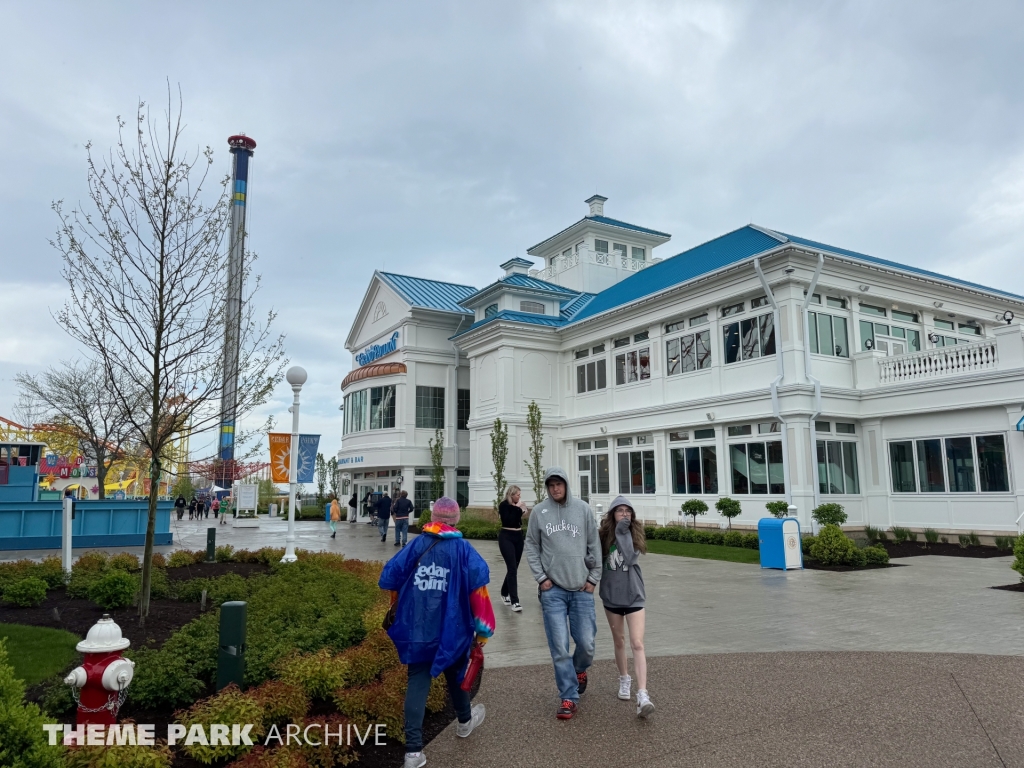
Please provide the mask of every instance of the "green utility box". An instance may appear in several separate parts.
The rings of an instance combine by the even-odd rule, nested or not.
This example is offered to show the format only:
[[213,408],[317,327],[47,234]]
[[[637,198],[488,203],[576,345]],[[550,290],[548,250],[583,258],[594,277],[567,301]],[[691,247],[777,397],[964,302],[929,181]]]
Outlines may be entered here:
[[211,563],[215,562],[216,550],[216,533],[217,529],[214,527],[209,527],[207,535],[207,543],[206,562]]
[[220,608],[219,645],[217,680],[216,688],[218,692],[233,682],[242,690],[245,670],[247,602],[241,601],[230,601],[222,604]]

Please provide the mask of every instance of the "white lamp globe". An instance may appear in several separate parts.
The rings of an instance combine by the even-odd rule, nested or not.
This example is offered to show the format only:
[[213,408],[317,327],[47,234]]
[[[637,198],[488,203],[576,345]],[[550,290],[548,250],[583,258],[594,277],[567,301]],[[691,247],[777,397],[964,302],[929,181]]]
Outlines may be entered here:
[[301,366],[292,366],[286,373],[286,380],[290,385],[300,387],[307,381],[307,373]]

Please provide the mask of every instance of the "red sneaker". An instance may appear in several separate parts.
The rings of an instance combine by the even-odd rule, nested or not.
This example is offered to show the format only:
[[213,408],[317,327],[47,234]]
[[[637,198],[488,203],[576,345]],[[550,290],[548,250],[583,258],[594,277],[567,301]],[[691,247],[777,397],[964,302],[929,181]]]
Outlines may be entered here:
[[577,674],[578,688],[578,695],[582,696],[587,688],[588,681],[587,672],[582,672]]
[[556,718],[566,720],[570,719],[576,714],[577,707],[576,703],[570,700],[563,700],[560,705],[556,714]]

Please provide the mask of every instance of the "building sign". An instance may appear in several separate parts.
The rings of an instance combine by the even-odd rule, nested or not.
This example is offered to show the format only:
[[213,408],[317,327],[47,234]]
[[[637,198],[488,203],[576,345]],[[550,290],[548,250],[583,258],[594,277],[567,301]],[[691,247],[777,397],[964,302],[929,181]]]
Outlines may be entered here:
[[360,368],[398,350],[399,340],[399,331],[395,331],[387,341],[370,344],[361,352],[355,355],[355,359]]
[[338,459],[338,466],[344,465],[351,464],[363,463],[365,457],[361,456],[357,456],[353,457],[345,457]]

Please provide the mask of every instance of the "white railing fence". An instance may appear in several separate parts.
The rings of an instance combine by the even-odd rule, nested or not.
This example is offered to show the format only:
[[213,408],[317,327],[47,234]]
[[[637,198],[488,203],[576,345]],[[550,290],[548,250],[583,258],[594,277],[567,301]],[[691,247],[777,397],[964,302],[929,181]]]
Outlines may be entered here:
[[981,342],[933,349],[900,356],[888,357],[879,360],[879,383],[884,384],[897,383],[952,376],[977,371],[994,370],[997,366],[997,345],[995,339]]
[[635,272],[650,266],[651,262],[631,258],[619,252],[614,254],[592,251],[588,248],[582,248],[577,252],[567,255],[561,255],[554,258],[551,265],[543,269],[537,269],[529,270],[529,275],[538,279],[548,281],[554,280],[560,273],[577,266],[581,263],[588,263],[612,267],[617,265],[623,270]]

